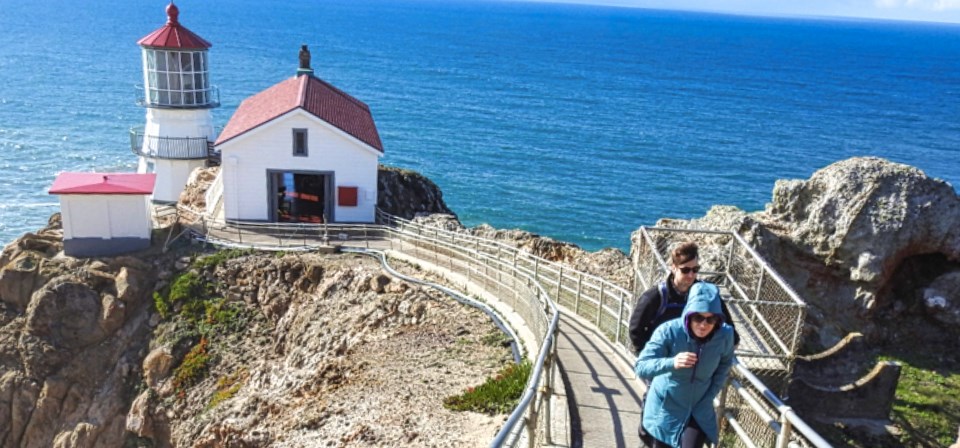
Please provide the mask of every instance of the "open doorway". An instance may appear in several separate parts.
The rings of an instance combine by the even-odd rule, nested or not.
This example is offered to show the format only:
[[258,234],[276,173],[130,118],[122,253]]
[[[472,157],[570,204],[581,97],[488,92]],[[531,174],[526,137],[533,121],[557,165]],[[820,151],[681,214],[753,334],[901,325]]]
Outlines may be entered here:
[[332,188],[332,173],[277,171],[269,172],[271,197],[271,220],[275,222],[316,223],[332,222],[334,218],[332,212],[333,207]]

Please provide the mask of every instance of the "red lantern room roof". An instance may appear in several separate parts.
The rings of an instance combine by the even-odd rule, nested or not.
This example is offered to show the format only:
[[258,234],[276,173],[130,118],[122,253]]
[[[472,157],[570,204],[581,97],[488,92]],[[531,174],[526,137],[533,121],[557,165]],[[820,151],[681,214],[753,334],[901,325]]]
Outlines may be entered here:
[[177,22],[178,21],[179,9],[171,2],[166,9],[168,19],[165,25],[139,40],[137,43],[143,47],[160,48],[191,49],[208,49],[213,45]]

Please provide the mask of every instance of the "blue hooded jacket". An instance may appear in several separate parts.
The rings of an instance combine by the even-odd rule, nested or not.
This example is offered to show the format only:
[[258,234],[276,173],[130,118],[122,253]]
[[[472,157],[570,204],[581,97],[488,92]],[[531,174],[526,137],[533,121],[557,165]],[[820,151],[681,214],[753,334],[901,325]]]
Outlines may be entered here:
[[[734,337],[732,327],[722,321],[706,339],[698,340],[689,328],[690,314],[708,312],[726,319],[722,312],[719,291],[716,285],[705,282],[697,282],[692,285],[681,317],[664,323],[658,327],[639,355],[635,365],[635,372],[640,377],[652,380],[645,404],[642,423],[647,432],[660,441],[679,447],[681,437],[689,417],[693,418],[706,435],[714,444],[718,443],[718,427],[712,402],[721,389],[732,366],[734,355]],[[697,363],[691,368],[674,369],[674,357],[681,352],[692,352],[698,355]]]

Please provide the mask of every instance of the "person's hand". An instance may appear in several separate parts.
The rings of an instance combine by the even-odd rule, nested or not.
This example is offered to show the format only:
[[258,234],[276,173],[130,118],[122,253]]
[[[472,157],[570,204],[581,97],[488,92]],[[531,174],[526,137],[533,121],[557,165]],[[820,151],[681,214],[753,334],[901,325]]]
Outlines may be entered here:
[[674,358],[674,368],[678,369],[685,368],[691,368],[696,364],[697,360],[697,355],[692,352],[684,352],[677,354]]

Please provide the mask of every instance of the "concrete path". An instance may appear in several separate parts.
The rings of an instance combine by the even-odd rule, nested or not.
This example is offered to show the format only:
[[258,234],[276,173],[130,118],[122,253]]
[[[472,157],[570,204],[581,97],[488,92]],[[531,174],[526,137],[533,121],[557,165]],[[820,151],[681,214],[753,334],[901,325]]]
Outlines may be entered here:
[[639,402],[644,388],[632,371],[632,363],[616,350],[609,341],[597,333],[595,327],[564,309],[561,316],[557,352],[570,408],[569,439],[572,447],[636,447],[641,446],[637,432],[640,416]]

